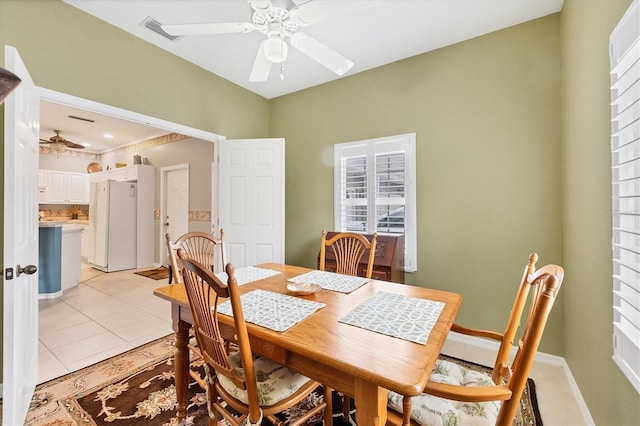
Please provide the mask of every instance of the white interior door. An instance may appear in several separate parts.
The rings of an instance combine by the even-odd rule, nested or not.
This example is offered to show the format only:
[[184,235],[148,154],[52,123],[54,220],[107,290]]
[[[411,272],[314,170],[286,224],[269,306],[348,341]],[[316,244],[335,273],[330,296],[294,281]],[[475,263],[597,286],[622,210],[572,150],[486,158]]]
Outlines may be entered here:
[[163,197],[161,217],[163,220],[161,221],[160,256],[161,262],[164,263],[167,258],[165,236],[168,232],[173,242],[182,235],[189,232],[189,164],[179,165],[161,168],[161,192]]
[[218,200],[219,229],[224,229],[227,261],[237,268],[267,262],[284,263],[284,138],[269,139],[226,140],[219,143]]
[[[38,275],[31,266],[38,266],[38,173],[39,95],[25,66],[15,48],[6,46],[5,51],[6,68],[21,78],[23,83],[5,100],[4,171],[4,236],[3,247],[4,253],[3,266],[4,270],[3,343],[3,382],[2,425],[22,425],[25,419],[37,380],[38,356],[37,344],[38,334]],[[19,269],[29,267],[25,274]]]

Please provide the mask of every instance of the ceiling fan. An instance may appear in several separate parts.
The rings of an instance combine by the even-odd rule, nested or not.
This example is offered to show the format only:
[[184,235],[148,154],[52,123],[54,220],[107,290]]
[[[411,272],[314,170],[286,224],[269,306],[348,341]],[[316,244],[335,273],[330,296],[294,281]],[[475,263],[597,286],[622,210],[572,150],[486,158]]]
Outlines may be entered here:
[[40,139],[40,144],[48,144],[52,146],[56,151],[60,151],[66,148],[80,149],[84,149],[84,146],[70,141],[59,135],[63,132],[60,130],[54,130],[55,135],[47,139]]
[[374,6],[377,1],[361,1],[283,0],[248,0],[252,10],[251,22],[205,23],[181,24],[165,24],[161,26],[164,31],[173,36],[213,34],[248,33],[255,31],[261,32],[268,37],[261,43],[254,62],[249,81],[256,82],[267,81],[273,63],[281,64],[287,59],[288,49],[287,38],[293,47],[312,58],[338,75],[343,75],[353,67],[354,63],[314,38],[298,30],[298,28],[314,24],[324,20]]

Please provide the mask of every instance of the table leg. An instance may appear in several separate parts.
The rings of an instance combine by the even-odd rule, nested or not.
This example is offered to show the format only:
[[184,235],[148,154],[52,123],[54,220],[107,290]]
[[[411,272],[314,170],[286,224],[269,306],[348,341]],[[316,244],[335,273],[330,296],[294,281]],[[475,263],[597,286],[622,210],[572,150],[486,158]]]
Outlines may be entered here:
[[176,413],[180,425],[186,419],[188,402],[189,366],[189,354],[188,345],[190,324],[179,319],[177,326],[176,333],[176,348],[174,364],[175,374],[176,400],[177,398]]
[[387,390],[360,379],[356,378],[354,383],[355,387],[356,423],[359,425],[374,425],[381,426],[385,425],[387,418]]

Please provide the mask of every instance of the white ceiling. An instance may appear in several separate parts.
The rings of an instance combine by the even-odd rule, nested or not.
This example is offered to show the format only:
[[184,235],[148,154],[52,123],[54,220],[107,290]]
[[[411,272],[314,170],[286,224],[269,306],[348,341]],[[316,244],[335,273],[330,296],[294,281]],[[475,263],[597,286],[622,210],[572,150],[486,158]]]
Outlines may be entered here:
[[[362,7],[359,11],[333,18],[299,29],[343,55],[356,64],[344,77],[366,70],[557,12],[561,9],[564,0],[311,0],[317,2],[340,4],[347,2]],[[251,8],[247,0],[63,0],[67,3],[78,8],[257,94],[269,99],[341,78],[294,48],[289,48],[289,56],[284,65],[284,80],[280,79],[279,67],[274,66],[267,82],[249,82],[249,76],[259,44],[266,37],[261,33],[185,36],[171,42],[139,24],[149,16],[164,24],[223,22],[243,22],[251,20]],[[61,129],[63,137],[74,142],[92,144],[85,150],[99,153],[117,147],[153,138],[168,133],[167,131],[49,102],[42,101],[41,106],[41,138],[46,139],[54,135],[53,129]],[[93,119],[94,123],[67,118],[70,115]],[[115,136],[112,140],[104,139],[103,134],[108,132]],[[304,4],[307,0],[292,0],[297,4]]]
[[[40,138],[47,140],[55,134],[53,130],[61,130],[61,136],[69,141],[81,144],[87,143],[91,144],[82,151],[101,153],[122,146],[151,139],[171,132],[164,129],[155,128],[147,125],[120,119],[101,114],[46,101],[40,101]],[[91,122],[71,118],[68,116],[73,116],[95,121]],[[104,138],[105,133],[111,134],[113,139]]]
[[[560,11],[564,0],[311,0],[315,2],[331,3],[341,8],[347,3],[363,6],[362,10],[322,21],[299,29],[356,63],[347,76]],[[280,78],[279,66],[274,65],[266,82],[249,82],[249,77],[258,48],[265,36],[257,31],[246,34],[192,35],[171,41],[142,26],[141,22],[150,16],[162,24],[229,22],[250,22],[252,9],[246,0],[63,0],[67,3],[80,9],[253,92],[269,99],[341,78],[294,48],[289,48],[289,56],[284,64],[284,80]],[[297,5],[307,0],[294,0]]]

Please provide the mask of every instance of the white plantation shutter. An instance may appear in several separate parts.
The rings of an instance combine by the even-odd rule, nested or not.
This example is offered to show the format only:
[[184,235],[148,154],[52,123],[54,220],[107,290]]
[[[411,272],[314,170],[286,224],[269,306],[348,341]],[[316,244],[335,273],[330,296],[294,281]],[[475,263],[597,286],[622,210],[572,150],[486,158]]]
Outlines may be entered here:
[[405,151],[391,153],[379,154],[375,156],[376,168],[376,231],[382,233],[403,234],[405,227],[405,217],[403,208],[405,205]]
[[364,155],[356,155],[344,158],[342,162],[341,179],[341,194],[342,204],[340,213],[341,217],[341,222],[344,223],[344,230],[356,232],[362,232],[366,231],[367,221],[367,207],[368,199],[367,176],[367,157]]
[[613,242],[613,359],[640,394],[640,27],[640,10],[635,0],[612,34],[610,40],[611,76],[611,111],[612,189]]
[[334,146],[334,179],[335,183],[334,198],[334,226],[337,231],[349,231],[367,233],[405,234],[405,271],[412,272],[416,270],[416,260],[415,165],[415,133],[340,144]]

